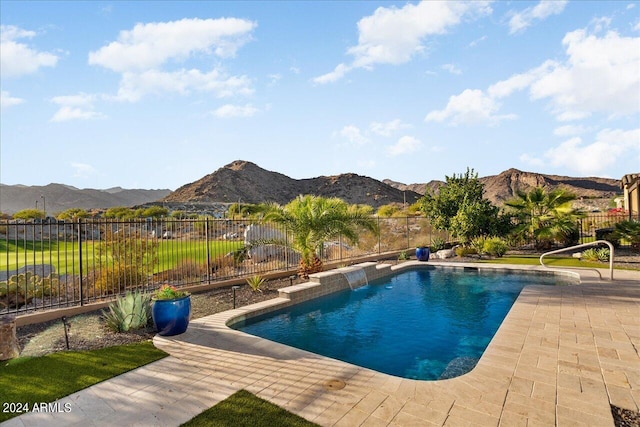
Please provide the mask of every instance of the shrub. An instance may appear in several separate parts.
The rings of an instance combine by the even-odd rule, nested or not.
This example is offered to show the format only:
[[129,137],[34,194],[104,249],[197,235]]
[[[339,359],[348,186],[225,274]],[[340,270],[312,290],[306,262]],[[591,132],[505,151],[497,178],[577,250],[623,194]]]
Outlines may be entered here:
[[640,221],[626,220],[628,221],[622,221],[616,224],[613,233],[613,237],[617,239],[623,239],[629,241],[633,249],[640,250]]
[[458,257],[463,257],[471,255],[474,255],[478,253],[476,249],[472,247],[468,246],[460,246],[456,248],[455,247],[455,252]]
[[598,256],[597,249],[595,248],[591,248],[582,252],[582,259],[586,260],[587,261],[598,261]]
[[437,237],[433,238],[433,239],[430,247],[432,252],[436,252],[445,248],[446,243],[444,239]]
[[501,257],[507,252],[508,246],[506,242],[502,239],[498,237],[491,237],[486,239],[483,245],[483,252],[491,256]]
[[398,260],[403,261],[410,259],[410,258],[409,254],[405,251],[402,251],[398,256]]
[[102,313],[108,328],[116,332],[126,332],[132,329],[138,329],[147,326],[151,317],[151,297],[143,292],[137,291],[133,293],[129,292],[123,297],[118,297],[114,302],[109,305],[109,311],[103,311]]
[[260,288],[265,281],[265,279],[259,275],[255,275],[250,278],[247,278],[246,280],[247,284],[252,288],[253,291],[263,292]]
[[0,307],[18,307],[22,305],[30,303],[34,297],[43,298],[46,296],[55,295],[59,281],[57,275],[52,274],[45,278],[41,278],[37,275],[31,272],[26,272],[11,276],[8,280],[0,282]]
[[128,288],[134,288],[144,284],[147,282],[147,275],[136,266],[115,265],[113,269],[109,268],[102,268],[97,274],[94,284],[95,290],[97,294],[109,294],[118,293]]
[[471,242],[471,248],[473,248],[474,249],[476,253],[481,255],[485,253],[485,247],[486,237],[482,236],[476,236]]
[[609,248],[591,248],[582,252],[582,258],[587,261],[596,262],[596,261],[605,262],[609,261],[610,253]]

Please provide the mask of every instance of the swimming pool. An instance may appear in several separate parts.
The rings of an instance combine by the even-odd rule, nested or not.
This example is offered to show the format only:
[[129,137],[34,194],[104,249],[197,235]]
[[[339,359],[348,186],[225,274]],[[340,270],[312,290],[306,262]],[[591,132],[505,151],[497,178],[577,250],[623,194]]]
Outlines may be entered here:
[[358,289],[341,291],[233,324],[234,328],[250,334],[399,377],[426,380],[446,379],[464,374],[474,367],[502,322],[523,287],[532,284],[553,285],[570,283],[553,275],[537,275],[502,271],[498,272],[473,269],[430,269],[418,268],[408,270],[393,276],[376,280]]

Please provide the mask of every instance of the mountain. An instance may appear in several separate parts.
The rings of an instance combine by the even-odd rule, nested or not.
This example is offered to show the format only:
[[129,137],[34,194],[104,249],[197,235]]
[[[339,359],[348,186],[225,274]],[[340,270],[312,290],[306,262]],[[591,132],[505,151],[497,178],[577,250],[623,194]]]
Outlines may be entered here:
[[[612,198],[622,193],[620,180],[614,179],[594,177],[581,178],[533,173],[511,168],[497,175],[478,178],[484,186],[484,196],[494,204],[500,206],[506,201],[513,198],[519,190],[526,192],[536,187],[542,187],[548,190],[561,188],[576,194],[580,200],[576,203],[578,207],[589,209],[605,209]],[[424,195],[426,189],[437,192],[440,187],[446,184],[442,181],[431,181],[425,184],[413,184],[407,185],[385,179],[385,182],[401,190],[410,189]]]
[[338,197],[351,204],[367,204],[376,208],[393,202],[402,203],[406,199],[406,203],[412,203],[421,196],[416,192],[400,190],[375,179],[350,173],[332,176],[322,176],[314,178],[297,180],[276,172],[268,171],[250,162],[237,160],[194,182],[181,187],[161,200],[165,202],[220,202],[231,203],[235,202],[254,203],[273,202],[285,204],[301,194],[313,194],[326,197]]
[[0,184],[0,212],[11,214],[23,209],[36,208],[36,203],[39,210],[46,209],[48,214],[58,213],[70,208],[81,208],[85,209],[106,208],[117,206],[133,206],[157,200],[168,195],[171,191],[167,189],[152,190],[112,188],[107,190],[87,189],[80,189],[67,185],[51,183],[45,186],[8,185]]

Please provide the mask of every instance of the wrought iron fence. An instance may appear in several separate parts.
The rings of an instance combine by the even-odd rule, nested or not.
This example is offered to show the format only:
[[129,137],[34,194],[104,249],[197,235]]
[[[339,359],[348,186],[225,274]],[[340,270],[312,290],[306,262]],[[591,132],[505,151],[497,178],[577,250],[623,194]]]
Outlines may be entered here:
[[[224,280],[294,270],[299,263],[299,254],[290,247],[291,235],[277,224],[258,224],[249,220],[207,218],[182,220],[174,219],[127,221],[104,220],[54,221],[41,223],[9,221],[0,223],[0,314],[29,312],[54,308],[70,307],[112,299],[128,290],[153,290],[165,282],[178,286],[219,282]],[[357,258],[405,250],[426,244],[430,246],[437,240],[449,241],[449,234],[433,229],[426,218],[418,217],[377,218],[380,234],[362,231],[356,245],[338,238],[325,243],[320,255],[325,263],[346,263]],[[616,223],[628,219],[627,214],[592,214],[578,221],[579,244],[608,238]],[[629,246],[629,241],[614,242],[620,246]]]
[[[129,221],[101,220],[57,221],[36,223],[8,221],[0,224],[0,314],[29,312],[53,308],[70,307],[112,299],[128,290],[152,290],[166,282],[179,287],[296,269],[300,257],[289,245],[291,235],[277,224],[258,224],[250,220],[208,219],[184,220],[169,219]],[[325,242],[321,255],[325,263],[342,263],[360,257],[407,249],[423,243],[430,244],[437,237],[446,240],[448,236],[432,229],[425,218],[377,218],[380,235],[362,231],[357,244],[337,239]]]

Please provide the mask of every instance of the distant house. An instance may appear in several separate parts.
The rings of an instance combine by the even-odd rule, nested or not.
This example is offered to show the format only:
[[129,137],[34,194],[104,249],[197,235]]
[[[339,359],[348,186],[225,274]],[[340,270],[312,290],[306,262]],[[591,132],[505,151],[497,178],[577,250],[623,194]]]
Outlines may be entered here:
[[624,192],[624,205],[629,215],[629,219],[640,219],[640,173],[637,173],[624,175],[621,181],[621,186]]

